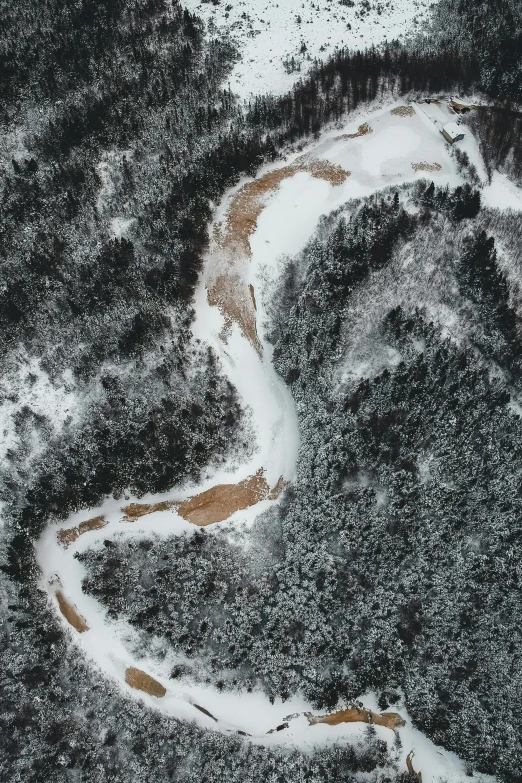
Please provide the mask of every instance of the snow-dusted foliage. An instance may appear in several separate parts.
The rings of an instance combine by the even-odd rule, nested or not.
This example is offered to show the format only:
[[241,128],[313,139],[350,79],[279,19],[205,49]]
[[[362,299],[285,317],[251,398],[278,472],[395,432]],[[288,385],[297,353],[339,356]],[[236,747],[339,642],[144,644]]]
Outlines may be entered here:
[[[254,440],[239,397],[213,351],[193,338],[193,295],[208,242],[208,223],[224,192],[281,154],[295,153],[325,127],[385,96],[484,90],[490,100],[520,100],[520,12],[514,0],[472,5],[442,0],[429,40],[355,52],[340,50],[327,62],[309,61],[304,40],[285,70],[304,76],[286,96],[259,95],[242,105],[225,85],[238,55],[230,43],[177,3],[166,0],[51,0],[38,4],[11,0],[2,5],[0,56],[0,354],[1,650],[0,779],[12,781],[228,781],[362,781],[380,783],[413,779],[398,765],[400,738],[391,749],[370,725],[354,743],[296,750],[259,747],[242,737],[204,731],[140,704],[84,660],[40,593],[33,542],[46,525],[115,495],[158,493],[198,478],[202,470],[251,453]],[[112,536],[81,553],[86,601],[97,597],[115,623],[126,618],[137,632],[129,643],[148,656],[178,657],[171,680],[210,684],[224,694],[243,687],[286,702],[293,694],[329,711],[373,690],[382,711],[404,698],[418,727],[470,764],[512,782],[520,779],[520,614],[521,274],[519,217],[482,208],[477,168],[455,152],[460,173],[469,181],[449,190],[425,181],[352,202],[324,218],[306,249],[289,261],[267,312],[276,370],[292,390],[302,438],[295,484],[241,536],[226,529],[183,536]],[[473,119],[487,169],[521,177],[518,107],[498,105]],[[379,138],[365,167],[380,177]],[[369,2],[352,12],[368,26]],[[480,21],[485,9],[492,16],[490,33]],[[343,2],[335,15],[344,19],[352,5]]]
[[90,573],[83,587],[107,606],[113,617],[124,616],[149,639],[162,637],[186,662],[173,668],[172,677],[212,683],[222,690],[261,687],[272,697],[288,698],[299,691],[318,708],[331,711],[369,690],[380,692],[380,708],[387,708],[402,688],[414,719],[429,736],[482,771],[517,780],[521,702],[518,676],[520,640],[517,542],[522,509],[519,475],[522,435],[519,401],[521,390],[518,219],[480,209],[480,195],[467,185],[452,191],[422,182],[348,205],[324,219],[314,239],[288,267],[271,306],[276,367],[291,386],[297,409],[302,440],[296,482],[277,509],[267,513],[234,545],[226,533],[125,543],[113,540],[80,556]]

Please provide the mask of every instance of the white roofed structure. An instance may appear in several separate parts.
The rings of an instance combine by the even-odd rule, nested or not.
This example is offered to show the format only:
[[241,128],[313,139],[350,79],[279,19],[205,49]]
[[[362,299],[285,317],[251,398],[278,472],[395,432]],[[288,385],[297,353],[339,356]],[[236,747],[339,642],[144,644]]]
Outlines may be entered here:
[[452,143],[459,141],[463,139],[465,134],[461,127],[455,122],[450,122],[443,126],[442,133],[446,140]]

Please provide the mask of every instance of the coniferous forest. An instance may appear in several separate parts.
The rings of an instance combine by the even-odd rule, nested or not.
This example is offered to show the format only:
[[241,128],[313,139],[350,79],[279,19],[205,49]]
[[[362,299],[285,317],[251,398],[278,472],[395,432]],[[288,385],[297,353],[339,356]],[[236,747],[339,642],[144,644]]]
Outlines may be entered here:
[[[309,750],[258,745],[144,708],[79,654],[42,592],[33,544],[47,525],[112,497],[161,493],[246,455],[251,447],[250,416],[212,348],[193,340],[194,295],[209,240],[209,221],[226,190],[317,138],[325,130],[374,102],[453,93],[479,96],[481,104],[469,119],[490,179],[496,171],[522,184],[522,12],[517,0],[439,0],[422,35],[314,61],[289,93],[236,98],[227,80],[240,55],[228,37],[206,32],[200,18],[171,0],[4,1],[0,11],[0,307],[1,401],[5,417],[0,467],[1,694],[0,782],[195,781],[213,783],[359,781],[405,783],[419,778],[398,768],[392,753],[370,725],[359,745],[334,743]],[[483,205],[479,186],[468,170],[466,183],[452,189],[424,179],[351,201],[322,218],[313,238],[286,266],[270,291],[267,329],[277,371],[295,400],[301,439],[295,483],[234,542],[226,529],[178,537],[110,540],[77,556],[86,570],[83,590],[135,629],[143,655],[162,645],[183,655],[185,665],[172,675],[210,683],[223,692],[259,689],[272,700],[300,694],[317,710],[330,711],[374,691],[384,711],[403,699],[416,727],[476,771],[510,782],[522,781],[521,533],[522,237],[520,214]],[[42,407],[32,402],[37,389],[51,401]],[[456,314],[450,336],[446,313]]]

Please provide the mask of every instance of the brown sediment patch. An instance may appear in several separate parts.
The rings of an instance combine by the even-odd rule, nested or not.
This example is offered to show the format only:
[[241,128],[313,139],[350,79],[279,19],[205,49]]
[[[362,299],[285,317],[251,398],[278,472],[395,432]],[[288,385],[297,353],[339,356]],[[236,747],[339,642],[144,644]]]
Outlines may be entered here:
[[411,750],[406,759],[406,763],[407,769],[410,775],[417,777],[419,783],[422,783],[422,772],[415,772],[412,762],[412,757],[413,753]]
[[438,163],[418,162],[420,163],[412,163],[411,165],[414,171],[429,171],[431,172],[436,171],[440,171],[443,167]]
[[271,490],[265,478],[262,468],[256,474],[236,484],[229,484],[217,485],[182,502],[178,501],[164,501],[152,504],[132,504],[121,509],[125,514],[125,521],[132,522],[145,515],[160,511],[176,509],[179,515],[188,521],[198,526],[204,526],[222,521],[226,519],[238,510],[246,509],[265,499],[276,500],[287,485],[281,476]]
[[368,134],[373,133],[373,129],[371,127],[368,123],[365,123],[360,125],[357,132],[350,134],[345,134],[335,137],[335,140],[348,140],[363,136]]
[[108,524],[104,516],[98,516],[82,522],[77,526],[67,529],[61,529],[57,534],[58,541],[62,546],[67,547],[76,540],[81,535],[89,531],[101,529]]
[[415,113],[414,107],[402,105],[404,106],[398,106],[391,110],[391,114],[397,116],[406,117],[413,116]]
[[124,519],[128,522],[133,522],[143,516],[159,511],[166,511],[175,508],[180,504],[176,501],[163,501],[158,503],[148,504],[143,504],[133,503],[121,509],[125,514]]
[[202,707],[199,705],[194,703],[193,706],[198,710],[216,722],[217,722],[217,718],[210,713],[206,708]]
[[225,263],[208,287],[208,301],[211,306],[218,306],[226,320],[221,336],[226,341],[232,323],[236,322],[260,355],[262,351],[256,328],[256,318],[255,299],[243,280],[242,270],[243,262],[251,256],[249,239],[257,227],[257,221],[264,207],[264,197],[277,189],[284,180],[300,172],[307,172],[316,178],[325,180],[334,186],[340,186],[350,174],[339,165],[326,161],[303,156],[294,163],[269,172],[251,182],[245,184],[238,192],[230,204],[225,222],[220,231],[215,231],[215,239],[221,250],[226,252]]
[[450,101],[449,106],[455,113],[462,113],[462,110],[469,111],[478,107],[472,104],[464,104],[454,101]]
[[166,690],[163,685],[146,673],[134,667],[130,667],[126,669],[125,678],[126,683],[132,688],[143,691],[157,698],[161,698],[166,695]]
[[241,277],[230,272],[218,276],[208,291],[208,301],[210,306],[219,307],[226,321],[220,336],[223,341],[227,340],[233,322],[237,323],[245,336],[261,356],[262,349],[257,332],[256,319],[256,312],[252,297],[251,291],[246,288]]
[[277,499],[288,485],[288,482],[285,481],[281,475],[274,487],[269,493],[269,499]]
[[268,734],[272,734],[276,732],[278,732],[285,729],[289,726],[288,722],[283,722],[283,723],[279,725],[274,729],[270,729],[267,733]]
[[80,633],[87,631],[89,628],[85,620],[78,612],[74,606],[65,597],[62,591],[58,589],[56,596],[61,613],[69,623],[71,625]]
[[251,284],[249,284],[249,288],[253,306],[255,311],[257,311],[257,306],[256,302],[254,286]]
[[310,725],[315,725],[320,723],[324,723],[330,725],[337,725],[343,723],[363,722],[383,726],[390,729],[395,730],[405,725],[404,719],[397,713],[390,712],[380,714],[364,708],[360,708],[353,706],[348,709],[322,716],[314,716],[309,713],[305,713]]
[[228,484],[218,485],[183,502],[178,509],[178,514],[188,521],[199,526],[205,526],[223,521],[239,510],[248,508],[263,500],[270,498],[271,494],[270,488],[263,474],[263,470],[261,468],[256,474],[236,484]]
[[220,243],[222,247],[240,247],[245,257],[250,257],[249,237],[256,230],[258,218],[264,207],[263,196],[277,189],[284,180],[291,177],[300,172],[308,172],[315,178],[322,179],[335,186],[341,185],[350,174],[337,164],[333,164],[326,160],[320,160],[303,156],[294,163],[269,172],[252,182],[247,183],[238,191],[229,208],[225,227],[223,231]]

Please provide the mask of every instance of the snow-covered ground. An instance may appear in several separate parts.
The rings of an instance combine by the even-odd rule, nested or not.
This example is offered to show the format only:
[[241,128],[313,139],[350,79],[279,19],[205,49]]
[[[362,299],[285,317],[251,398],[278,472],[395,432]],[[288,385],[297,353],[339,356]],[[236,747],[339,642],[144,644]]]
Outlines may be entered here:
[[325,59],[338,48],[359,49],[400,38],[413,30],[425,20],[431,4],[428,0],[354,0],[331,0],[223,0],[215,2],[201,2],[197,0],[184,0],[183,5],[206,21],[209,37],[217,32],[229,35],[239,50],[241,58],[235,66],[230,77],[231,90],[244,98],[260,93],[281,93],[290,89],[300,76],[304,76],[314,58]]
[[[299,444],[296,412],[289,392],[272,367],[270,346],[264,341],[263,324],[266,319],[262,292],[281,271],[285,255],[298,253],[311,236],[320,217],[354,197],[367,195],[382,187],[428,176],[440,184],[456,185],[461,182],[451,150],[432,121],[418,106],[409,117],[392,111],[397,106],[391,105],[358,112],[344,127],[329,131],[304,151],[310,158],[330,161],[351,173],[342,185],[334,185],[303,170],[286,179],[266,199],[254,233],[250,238],[251,259],[244,259],[246,280],[256,288],[257,327],[263,350],[261,357],[235,323],[225,342],[223,338],[224,319],[218,308],[209,306],[205,286],[219,260],[219,244],[210,247],[195,299],[195,339],[214,346],[225,371],[251,413],[257,442],[245,464],[208,473],[200,485],[179,487],[164,495],[141,498],[140,502],[174,499],[182,500],[217,484],[238,482],[263,467],[271,487],[281,475],[290,482],[294,475]],[[284,704],[278,699],[272,705],[263,693],[220,693],[216,688],[181,679],[174,684],[168,675],[178,660],[174,653],[143,659],[135,654],[137,634],[126,622],[110,620],[98,602],[81,591],[84,568],[73,554],[118,536],[191,535],[198,529],[181,518],[174,510],[151,513],[131,523],[124,521],[121,506],[136,499],[128,497],[124,503],[109,499],[102,507],[76,514],[60,524],[49,525],[37,545],[37,558],[42,571],[41,585],[57,609],[56,591],[59,587],[88,623],[89,631],[79,634],[63,622],[84,654],[131,696],[160,711],[222,732],[247,732],[255,743],[308,747],[339,741],[354,742],[363,735],[364,724],[308,725],[304,711],[314,712],[298,695]],[[464,765],[455,755],[435,746],[412,726],[403,703],[397,709],[407,722],[400,731],[402,750],[397,750],[400,767],[405,770],[406,756],[413,749],[415,769],[422,772],[424,783],[465,783]],[[141,669],[163,684],[168,693],[160,700],[125,685],[125,669],[131,665]],[[86,532],[65,550],[57,541],[57,531],[103,513],[108,523],[103,529]],[[248,524],[274,501],[266,500],[247,510],[237,512],[221,525]],[[215,214],[214,223],[222,223],[233,200],[247,178],[225,195]],[[475,140],[468,136],[465,147],[481,172]],[[377,726],[377,731],[392,747],[395,737],[391,730]],[[341,138],[354,133],[364,121],[373,131],[354,138]],[[366,708],[377,709],[374,693],[360,697]],[[265,168],[258,176],[297,159],[297,153],[286,161]],[[422,162],[439,165],[433,172],[415,169]],[[290,716],[288,729],[266,734]],[[197,710],[196,703],[212,713],[217,722]]]
[[[20,429],[23,429],[23,419],[34,417],[39,419],[42,428],[48,428],[57,434],[67,424],[79,421],[83,407],[76,389],[75,381],[70,371],[64,372],[60,380],[53,383],[46,372],[42,368],[37,358],[29,356],[22,346],[17,353],[10,357],[9,372],[5,372],[4,376],[0,383],[0,460],[4,460],[9,450],[17,448],[20,443]],[[44,448],[45,438],[40,444],[36,430],[32,428],[32,443],[28,453],[32,459]]]

